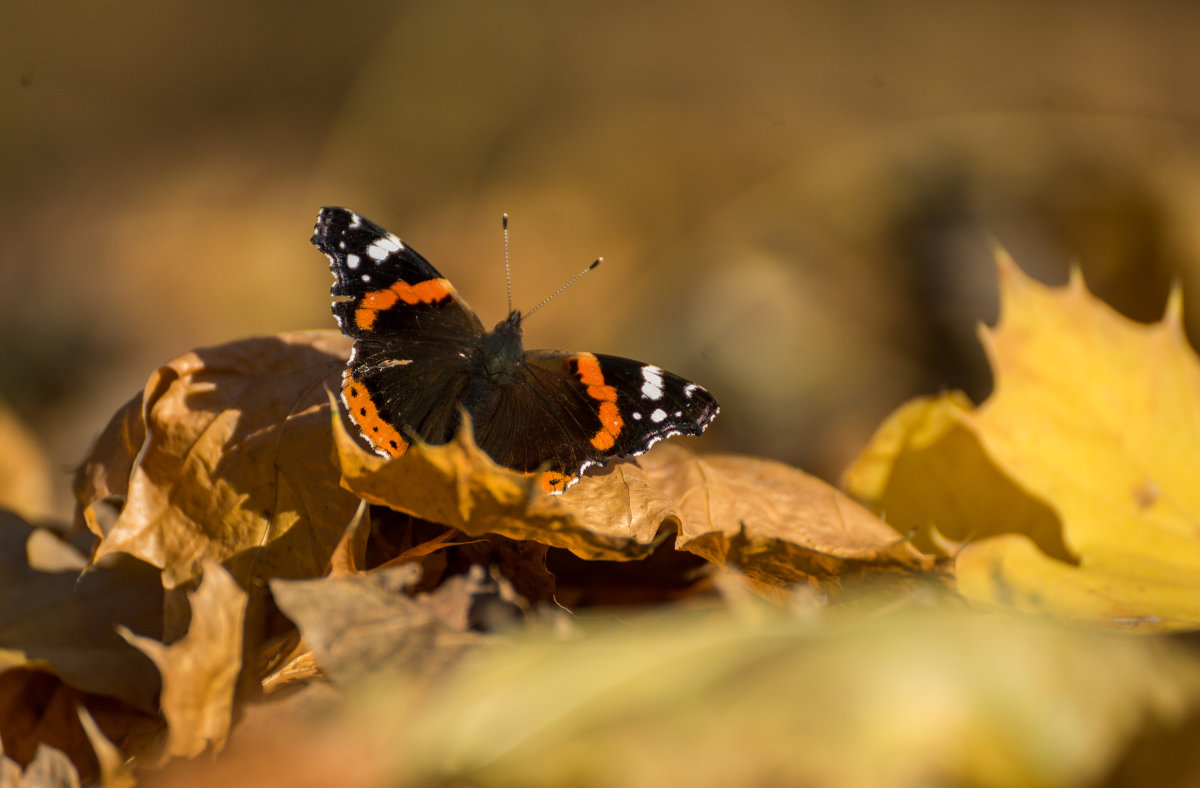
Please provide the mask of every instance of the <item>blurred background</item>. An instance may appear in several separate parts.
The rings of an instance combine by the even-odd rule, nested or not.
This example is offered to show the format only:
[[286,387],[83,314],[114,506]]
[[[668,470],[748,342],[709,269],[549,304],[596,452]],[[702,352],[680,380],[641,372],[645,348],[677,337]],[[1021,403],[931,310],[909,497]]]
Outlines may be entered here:
[[1157,319],[1174,280],[1195,300],[1200,252],[1200,6],[1191,3],[921,2],[558,3],[467,0],[270,4],[127,1],[116,3],[7,3],[0,10],[0,410],[7,440],[39,447],[54,484],[22,481],[35,459],[0,472],[7,484],[24,484],[45,514],[69,512],[68,475],[109,417],[159,364],[194,347],[285,330],[331,327],[327,261],[307,243],[320,205],[344,204],[387,226],[436,264],[491,326],[506,312],[500,213],[510,213],[515,303],[527,310],[598,255],[607,262],[526,324],[526,346],[594,350],[651,361],[705,384],[722,402],[722,415],[695,448],[773,456],[834,481],[885,415],[912,395],[962,387],[978,402],[991,387],[975,326],[997,316],[989,239],[999,239],[1035,277],[1057,284],[1077,262],[1092,289],[1136,320]]

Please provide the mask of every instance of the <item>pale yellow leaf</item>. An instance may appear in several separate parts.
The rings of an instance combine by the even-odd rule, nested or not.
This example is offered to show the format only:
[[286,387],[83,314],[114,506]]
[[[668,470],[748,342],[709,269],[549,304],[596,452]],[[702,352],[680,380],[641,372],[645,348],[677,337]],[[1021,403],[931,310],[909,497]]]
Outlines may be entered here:
[[1200,487],[1195,470],[1200,461],[1200,361],[1185,339],[1180,322],[1181,298],[1176,291],[1161,322],[1146,326],[1123,317],[1089,294],[1077,272],[1066,287],[1050,288],[1027,278],[1005,254],[998,252],[1002,306],[1000,324],[981,333],[997,380],[991,397],[975,410],[958,395],[909,403],[890,418],[846,476],[847,487],[899,528],[933,531],[958,543],[956,571],[960,591],[978,602],[1142,629],[1175,629],[1200,627]]

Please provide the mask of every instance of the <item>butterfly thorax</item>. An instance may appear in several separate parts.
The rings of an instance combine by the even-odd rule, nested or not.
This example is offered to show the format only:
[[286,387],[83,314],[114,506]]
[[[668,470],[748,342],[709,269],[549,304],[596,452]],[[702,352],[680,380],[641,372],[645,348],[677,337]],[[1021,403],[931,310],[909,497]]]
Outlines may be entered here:
[[514,310],[490,332],[484,336],[481,350],[476,362],[481,372],[490,382],[500,385],[515,383],[520,379],[520,369],[526,357],[522,345],[521,318],[520,312]]

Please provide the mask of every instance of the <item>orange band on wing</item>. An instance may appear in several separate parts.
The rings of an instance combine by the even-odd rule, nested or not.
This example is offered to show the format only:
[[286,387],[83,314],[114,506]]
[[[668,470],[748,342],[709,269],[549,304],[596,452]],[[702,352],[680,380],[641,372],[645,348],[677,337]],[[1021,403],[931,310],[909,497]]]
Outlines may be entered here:
[[573,358],[576,364],[576,374],[585,386],[605,386],[605,380],[597,359],[593,353],[578,353]]
[[623,419],[615,402],[605,401],[600,403],[599,416],[602,426],[591,439],[591,443],[597,450],[606,451],[613,447],[624,425]]
[[377,408],[362,383],[352,378],[347,371],[343,378],[342,399],[352,422],[356,425],[367,440],[377,452],[394,458],[403,455],[409,446],[409,441],[394,427],[382,419]]
[[579,353],[574,358],[576,365],[576,374],[581,382],[587,387],[587,395],[600,403],[598,414],[602,426],[589,441],[597,450],[606,451],[613,447],[624,425],[624,421],[616,404],[617,394],[615,387],[606,384],[598,359],[591,353]]
[[398,282],[392,289],[399,288],[402,284],[407,287],[407,294],[398,290],[401,299],[410,304],[423,303],[435,304],[451,296],[452,288],[448,280],[441,278],[435,278],[409,285],[403,282]]
[[367,293],[360,302],[355,312],[355,323],[361,330],[372,330],[378,313],[393,307],[398,301],[411,305],[422,303],[434,305],[452,296],[452,287],[446,278],[435,278],[412,284],[400,280],[387,288]]

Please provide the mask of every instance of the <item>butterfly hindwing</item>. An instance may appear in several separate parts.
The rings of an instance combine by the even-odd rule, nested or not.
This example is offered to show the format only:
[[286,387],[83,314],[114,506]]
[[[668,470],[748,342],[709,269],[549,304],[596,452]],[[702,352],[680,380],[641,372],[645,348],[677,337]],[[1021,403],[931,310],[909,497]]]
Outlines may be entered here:
[[570,483],[588,467],[613,458],[641,454],[658,441],[674,435],[699,435],[717,414],[717,403],[706,390],[670,372],[629,359],[599,354],[533,350],[526,355],[522,382],[497,393],[493,404],[475,420],[478,444],[499,463],[525,472],[545,467]]

